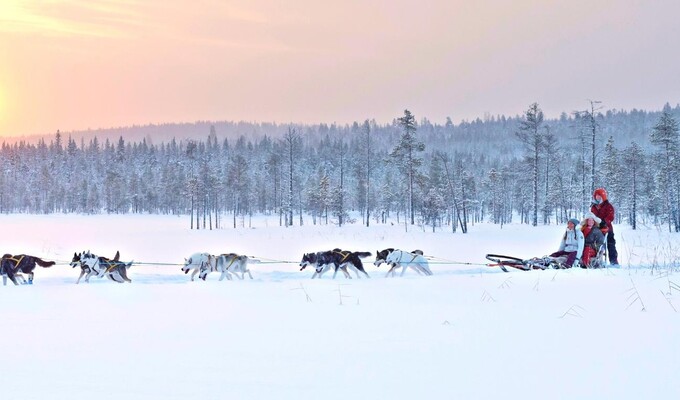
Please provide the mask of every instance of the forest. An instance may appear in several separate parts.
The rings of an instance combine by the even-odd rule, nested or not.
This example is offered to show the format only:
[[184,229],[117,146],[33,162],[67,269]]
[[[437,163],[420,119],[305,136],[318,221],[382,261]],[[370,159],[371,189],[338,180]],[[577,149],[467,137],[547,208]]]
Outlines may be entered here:
[[[667,104],[659,111],[605,110],[600,102],[590,100],[581,111],[564,113],[554,120],[545,118],[539,104],[530,104],[521,116],[489,116],[471,121],[434,123],[407,110],[385,125],[369,119],[351,124],[273,124],[220,122],[121,128],[116,140],[95,130],[82,135],[57,133],[33,142],[28,140],[4,141],[0,150],[0,213],[142,213],[182,215],[193,230],[249,226],[250,217],[259,214],[278,215],[280,225],[361,223],[367,225],[391,222],[463,233],[477,222],[543,224],[559,224],[571,217],[581,218],[590,205],[593,188],[605,187],[617,212],[616,224],[653,225],[680,232],[680,165],[677,117],[680,107]],[[188,137],[180,132],[199,129],[205,133]]]

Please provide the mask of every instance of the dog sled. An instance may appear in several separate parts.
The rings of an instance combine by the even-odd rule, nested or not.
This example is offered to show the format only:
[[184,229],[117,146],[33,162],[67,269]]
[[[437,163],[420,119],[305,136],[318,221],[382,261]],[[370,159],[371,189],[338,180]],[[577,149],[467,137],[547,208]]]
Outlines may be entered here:
[[525,271],[537,269],[543,270],[548,269],[563,269],[567,268],[564,264],[567,258],[566,256],[558,257],[552,257],[548,256],[525,259],[510,256],[494,254],[487,254],[485,258],[493,263],[487,265],[491,267],[498,267],[505,272],[509,272],[509,268],[513,268]]
[[575,260],[572,266],[565,266],[567,256],[553,257],[549,256],[537,257],[526,259],[503,255],[493,254],[487,254],[485,258],[493,263],[487,265],[491,267],[499,267],[505,272],[509,272],[509,268],[513,268],[525,271],[535,270],[558,269],[565,269],[574,267],[578,267],[592,269],[605,267],[605,263],[606,241],[605,244],[601,245],[595,255],[591,257],[590,262],[586,265],[582,264],[580,259]]
[[485,258],[493,263],[486,265],[493,267],[497,266],[505,272],[509,272],[508,267],[526,271],[537,269],[543,270],[548,269],[564,269],[574,267],[578,267],[591,269],[602,268],[606,267],[607,249],[607,235],[605,235],[603,242],[594,247],[596,251],[586,266],[579,259],[575,260],[571,267],[565,265],[568,256],[553,257],[549,256],[537,257],[525,259],[503,255],[493,254],[487,254]]

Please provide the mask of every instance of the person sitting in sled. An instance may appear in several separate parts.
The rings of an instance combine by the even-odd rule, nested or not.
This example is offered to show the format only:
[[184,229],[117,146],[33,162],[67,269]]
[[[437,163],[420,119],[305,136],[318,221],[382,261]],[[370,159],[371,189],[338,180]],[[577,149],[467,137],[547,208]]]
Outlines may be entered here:
[[583,232],[576,227],[580,224],[579,219],[573,218],[568,220],[567,225],[567,229],[563,237],[558,251],[549,255],[552,257],[560,257],[567,256],[566,261],[562,262],[559,268],[571,268],[577,260],[580,260],[584,247],[584,237]]
[[598,226],[596,219],[597,218],[592,212],[586,213],[586,216],[582,223],[581,231],[583,232],[584,238],[584,248],[581,260],[581,267],[586,268],[590,267],[591,259],[592,257],[596,256],[600,248],[604,243],[604,235]]

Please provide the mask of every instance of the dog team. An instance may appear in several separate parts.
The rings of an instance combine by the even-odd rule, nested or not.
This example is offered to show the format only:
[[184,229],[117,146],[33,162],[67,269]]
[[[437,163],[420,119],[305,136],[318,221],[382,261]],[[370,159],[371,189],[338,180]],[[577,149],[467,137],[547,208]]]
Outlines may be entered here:
[[[220,272],[219,282],[226,278],[231,281],[234,275],[242,281],[246,274],[252,279],[252,275],[248,267],[249,262],[261,262],[257,259],[234,253],[215,255],[203,252],[193,254],[186,259],[181,269],[186,274],[191,273],[190,277],[193,282],[196,276],[205,281],[210,272]],[[363,275],[370,278],[364,267],[361,259],[371,256],[370,252],[345,251],[337,248],[332,250],[309,253],[304,254],[299,265],[301,271],[308,267],[315,269],[311,279],[321,278],[324,273],[332,269],[334,279],[340,270],[347,279],[353,279],[348,270],[354,271],[358,279]],[[118,251],[112,259],[95,255],[88,250],[80,253],[75,253],[69,265],[74,268],[80,267],[81,271],[76,283],[77,285],[84,276],[84,282],[89,283],[90,277],[95,276],[99,278],[105,277],[118,283],[131,282],[127,275],[127,271],[134,262],[120,262],[120,255]],[[410,268],[420,275],[433,275],[421,250],[410,252],[389,248],[381,251],[376,251],[374,266],[378,267],[384,263],[389,266],[386,277],[395,276],[396,270],[402,268],[400,276],[403,276],[405,271]],[[43,267],[50,267],[57,264],[53,261],[46,261],[34,256],[5,254],[0,261],[0,274],[3,278],[3,286],[9,278],[14,284],[32,284],[36,265]],[[22,274],[28,275],[27,280]]]

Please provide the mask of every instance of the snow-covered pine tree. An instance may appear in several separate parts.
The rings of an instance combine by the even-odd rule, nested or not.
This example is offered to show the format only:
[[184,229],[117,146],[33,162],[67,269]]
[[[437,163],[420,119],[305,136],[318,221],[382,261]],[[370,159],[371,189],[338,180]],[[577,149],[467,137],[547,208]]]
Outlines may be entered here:
[[624,188],[627,208],[628,220],[634,231],[637,227],[639,200],[643,194],[641,182],[644,175],[645,156],[641,148],[636,142],[632,142],[631,145],[624,150],[622,155],[623,163],[623,174],[627,183]]
[[435,151],[434,158],[438,157],[441,161],[444,172],[446,191],[445,202],[449,204],[449,210],[452,232],[455,233],[459,224],[460,224],[463,233],[466,233],[466,228],[463,222],[461,214],[462,205],[459,199],[460,197],[457,192],[460,187],[460,183],[456,181],[456,177],[454,173],[454,169],[449,156],[440,151]]
[[536,227],[538,219],[538,195],[539,173],[539,166],[540,154],[543,147],[544,138],[541,130],[544,118],[544,114],[537,103],[533,103],[525,112],[518,129],[515,133],[525,148],[526,154],[526,158],[530,164],[531,170],[532,193],[531,214],[531,224]]
[[392,149],[391,156],[400,168],[407,181],[408,210],[411,225],[415,224],[414,189],[415,180],[419,168],[422,164],[422,158],[416,154],[422,152],[426,149],[424,143],[418,140],[415,135],[417,129],[415,119],[412,113],[406,109],[403,117],[398,118],[398,125],[402,128],[403,132],[398,144]]
[[[612,136],[610,136],[605,146],[604,153],[600,163],[600,173],[602,185],[607,189],[609,200],[619,208],[623,207],[621,201],[623,196],[625,181],[626,180],[622,174],[622,169],[620,156],[618,151],[614,144],[614,140]],[[623,215],[621,212],[617,213],[617,219]]]
[[447,191],[447,186],[442,157],[436,154],[431,160],[428,176],[426,180],[425,197],[422,206],[424,223],[428,223],[432,226],[433,232],[442,219],[446,212],[447,208],[445,199],[445,195]]
[[366,159],[365,164],[365,223],[368,228],[370,226],[371,196],[371,167],[372,150],[371,143],[371,127],[369,121],[365,120],[362,126],[362,131],[364,135],[365,155]]
[[300,142],[301,141],[300,136],[295,128],[289,127],[287,132],[284,136],[282,143],[285,149],[286,155],[286,165],[287,173],[286,178],[288,186],[287,195],[284,205],[285,213],[285,226],[288,227],[293,225],[294,198],[294,193],[293,189],[295,176],[294,175],[295,160],[296,156],[299,152]]
[[678,153],[679,149],[678,130],[678,124],[671,114],[670,110],[670,106],[666,104],[660,117],[653,129],[650,136],[650,141],[661,148],[661,162],[658,177],[660,183],[659,187],[662,193],[663,208],[669,231],[673,225],[676,232],[680,231],[680,189],[678,181]]
[[544,167],[543,182],[545,190],[544,191],[542,211],[543,223],[548,225],[550,222],[550,217],[557,199],[556,191],[551,189],[551,183],[553,182],[552,175],[554,172],[554,165],[558,151],[558,145],[555,135],[548,126],[544,126],[545,131],[543,137]]
[[597,134],[600,128],[600,121],[603,117],[599,111],[602,110],[601,101],[589,100],[590,106],[589,110],[580,111],[581,121],[584,125],[583,132],[587,132],[587,136],[589,140],[583,142],[589,143],[590,167],[590,194],[594,191],[596,184],[597,158],[597,146],[598,148]]

